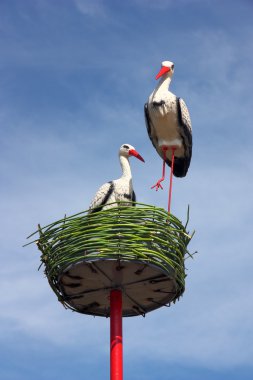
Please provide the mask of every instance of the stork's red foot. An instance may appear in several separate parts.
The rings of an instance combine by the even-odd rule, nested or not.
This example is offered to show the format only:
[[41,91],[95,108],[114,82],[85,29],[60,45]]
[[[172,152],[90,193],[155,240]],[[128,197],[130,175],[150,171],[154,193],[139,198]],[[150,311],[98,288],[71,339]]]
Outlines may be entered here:
[[156,190],[157,192],[160,187],[163,191],[163,188],[161,184],[162,181],[164,181],[164,178],[162,178],[158,180],[156,184],[151,187],[151,189],[156,188]]

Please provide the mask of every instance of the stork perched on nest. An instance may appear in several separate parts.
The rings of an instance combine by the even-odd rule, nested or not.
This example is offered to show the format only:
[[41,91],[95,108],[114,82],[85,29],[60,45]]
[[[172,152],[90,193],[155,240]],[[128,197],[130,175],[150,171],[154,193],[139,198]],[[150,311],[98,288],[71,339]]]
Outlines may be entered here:
[[130,165],[129,161],[129,157],[133,156],[144,162],[144,160],[134,147],[129,144],[123,144],[119,150],[119,157],[122,170],[122,176],[118,179],[108,182],[104,184],[100,187],[90,205],[89,209],[89,213],[91,213],[99,211],[113,207],[117,207],[114,205],[109,205],[109,203],[118,202],[125,202],[130,201],[128,206],[134,206],[133,202],[136,202],[136,198],[135,193],[133,189],[132,182],[132,177]]
[[184,177],[187,173],[190,164],[192,152],[192,132],[190,116],[186,105],[183,99],[178,97],[168,90],[174,71],[174,63],[169,61],[164,61],[160,70],[155,79],[160,79],[159,83],[149,97],[148,101],[144,107],[146,125],[149,137],[153,145],[163,160],[163,177],[152,187],[157,189],[162,188],[161,182],[165,179],[165,163],[171,167],[171,185],[172,183],[172,173],[177,177]]

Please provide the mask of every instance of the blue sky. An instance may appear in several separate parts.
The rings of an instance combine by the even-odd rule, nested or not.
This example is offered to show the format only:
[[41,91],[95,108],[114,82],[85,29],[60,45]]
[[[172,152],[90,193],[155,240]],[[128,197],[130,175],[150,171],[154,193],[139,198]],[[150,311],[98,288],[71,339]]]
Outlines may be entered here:
[[175,62],[175,72],[171,86],[173,92],[185,99],[191,113],[194,141],[192,162],[186,179],[175,179],[172,212],[184,221],[190,203],[190,230],[197,230],[189,249],[199,251],[194,260],[187,260],[188,273],[185,294],[179,302],[169,309],[163,308],[139,318],[124,319],[124,342],[125,378],[134,380],[169,379],[245,380],[253,378],[252,226],[253,174],[252,157],[252,131],[253,3],[249,0],[177,0],[132,0],[126,1],[50,0],[1,0],[0,5],[0,170],[1,178],[0,281],[1,297],[0,320],[0,379],[6,380],[99,379],[109,378],[109,320],[80,315],[63,308],[49,287],[42,270],[38,272],[39,254],[35,246],[22,248],[26,238],[39,222],[43,225],[87,208],[95,192],[101,184],[121,175],[117,155],[120,144],[127,143],[134,145],[146,161],[145,165],[133,158],[131,162],[135,192],[139,201],[167,208],[167,192],[150,191],[150,187],[161,174],[161,161],[148,139],[143,116],[143,105],[156,84],[154,79],[164,59]]

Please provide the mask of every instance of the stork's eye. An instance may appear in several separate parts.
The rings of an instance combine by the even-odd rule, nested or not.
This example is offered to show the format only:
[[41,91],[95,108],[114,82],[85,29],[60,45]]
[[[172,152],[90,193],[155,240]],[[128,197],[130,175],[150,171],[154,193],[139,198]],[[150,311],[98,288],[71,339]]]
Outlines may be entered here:
[[171,67],[172,70],[174,70],[174,63]]
[[125,145],[123,145],[123,148],[128,149],[129,149],[129,146]]

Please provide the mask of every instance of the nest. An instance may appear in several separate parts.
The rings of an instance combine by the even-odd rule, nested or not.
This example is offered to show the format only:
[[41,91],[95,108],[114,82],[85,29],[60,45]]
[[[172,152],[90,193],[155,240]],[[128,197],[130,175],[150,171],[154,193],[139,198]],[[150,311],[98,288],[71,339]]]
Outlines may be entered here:
[[186,230],[188,221],[185,226],[174,216],[161,208],[137,203],[135,207],[126,207],[123,202],[115,207],[90,214],[86,211],[64,218],[42,228],[40,226],[34,234],[38,233],[40,237],[31,243],[36,242],[41,253],[41,260],[45,267],[45,273],[51,287],[64,306],[81,313],[105,316],[109,316],[109,304],[106,300],[106,294],[113,288],[121,288],[126,297],[125,310],[123,305],[123,315],[127,316],[145,314],[149,311],[175,301],[182,295],[185,289],[185,259],[190,256],[187,247],[192,237]]

